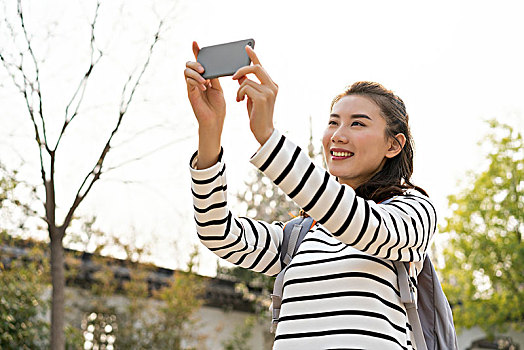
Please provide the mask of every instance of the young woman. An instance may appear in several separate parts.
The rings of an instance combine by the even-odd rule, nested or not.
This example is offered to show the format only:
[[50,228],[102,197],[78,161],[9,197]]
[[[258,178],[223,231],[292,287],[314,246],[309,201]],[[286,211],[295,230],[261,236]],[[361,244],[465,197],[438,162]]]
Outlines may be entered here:
[[[413,166],[413,151],[406,110],[403,101],[378,83],[357,82],[333,100],[323,139],[324,152],[329,172],[313,164],[307,154],[273,127],[273,109],[278,88],[261,65],[253,50],[245,47],[254,65],[239,69],[233,77],[240,85],[237,94],[237,102],[246,99],[251,131],[261,146],[251,161],[317,222],[307,234],[285,276],[280,318],[273,349],[415,349],[415,344],[404,306],[401,302],[393,260],[410,261],[420,271],[428,244],[436,228],[436,211],[424,191],[410,183]],[[220,141],[225,114],[225,103],[218,79],[207,81],[200,76],[204,69],[196,62],[187,62],[185,72],[189,98],[199,125],[199,148],[190,160],[197,235],[207,247],[220,257],[240,266],[273,276],[281,270],[279,256],[284,224],[280,222],[268,223],[233,215],[227,205],[225,166]],[[255,74],[260,83],[247,78],[246,74]],[[193,42],[195,57],[199,49]],[[391,198],[386,204],[380,203]]]

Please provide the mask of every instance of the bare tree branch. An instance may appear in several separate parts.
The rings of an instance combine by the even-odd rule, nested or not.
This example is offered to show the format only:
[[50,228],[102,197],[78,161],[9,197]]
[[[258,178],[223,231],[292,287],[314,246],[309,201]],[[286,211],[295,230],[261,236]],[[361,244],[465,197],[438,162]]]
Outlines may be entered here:
[[[47,144],[47,138],[44,118],[42,112],[42,97],[40,88],[39,67],[38,62],[34,53],[30,37],[25,26],[25,22],[23,13],[21,0],[17,1],[17,14],[24,37],[26,48],[31,57],[35,72],[35,78],[33,81],[26,73],[23,66],[25,58],[25,54],[23,49],[18,52],[20,60],[19,64],[11,63],[0,51],[0,59],[14,84],[19,90],[23,97],[31,120],[35,131],[35,139],[38,145],[42,179],[45,185],[47,177],[43,157],[43,150],[45,149],[53,159],[53,155]],[[6,19],[5,21],[14,42],[16,39],[16,35],[11,25]],[[40,131],[36,115],[37,113],[42,124],[42,131]],[[35,110],[35,97],[36,98],[37,110]],[[18,76],[23,81],[19,84]]]
[[115,170],[123,166],[133,162],[142,160],[147,157],[163,149],[170,147],[170,146],[179,142],[190,138],[190,136],[186,136],[186,137],[180,139],[174,140],[158,147],[151,150],[141,155],[134,158],[129,159],[120,163],[117,165],[104,169],[105,174],[113,170]]
[[[45,140],[43,143],[40,133],[36,119],[34,114],[35,114],[31,97],[31,93],[28,92],[27,86],[30,85],[32,92],[34,89],[33,84],[27,76],[23,70],[22,63],[16,65],[7,61],[4,55],[0,52],[0,59],[2,62],[13,82],[23,96],[27,109],[35,131],[35,139],[37,143],[39,150],[40,163],[41,167],[42,179],[45,184],[46,178],[46,173],[44,164],[43,159],[43,149],[45,148],[49,151],[45,142]],[[20,85],[17,80],[17,73],[12,71],[13,66],[21,75],[25,86]],[[23,55],[21,52],[20,54],[22,57]]]
[[133,98],[135,92],[137,88],[140,83],[142,77],[146,70],[149,65],[152,56],[152,52],[154,48],[158,42],[160,33],[164,24],[164,20],[161,20],[157,29],[157,31],[154,36],[154,40],[150,47],[148,56],[146,61],[143,66],[141,71],[138,76],[132,88],[127,101],[125,99],[125,95],[128,89],[129,84],[132,79],[132,75],[130,75],[128,81],[126,82],[122,91],[120,110],[121,115],[125,114]]
[[[44,144],[48,152],[50,152],[48,146],[46,129],[45,120],[43,116],[43,104],[41,91],[41,87],[39,75],[39,65],[35,55],[31,44],[31,40],[27,31],[25,24],[24,17],[22,9],[22,1],[18,0],[18,5],[17,10],[20,21],[21,27],[23,31],[25,40],[27,44],[27,48],[29,52],[32,59],[35,71],[35,77],[36,89],[34,84],[31,84],[32,92],[37,94],[38,98],[38,112],[42,125],[42,132],[44,139]],[[19,66],[22,67],[22,65]]]
[[[78,115],[79,109],[83,101],[85,92],[89,78],[94,68],[103,56],[102,51],[96,47],[95,38],[95,28],[99,12],[100,5],[100,1],[97,1],[94,17],[90,24],[91,28],[91,33],[90,46],[91,50],[90,55],[90,62],[89,67],[79,83],[78,86],[66,107],[65,112],[65,120],[54,148],[55,152],[58,147],[62,137],[67,127],[74,118]],[[70,115],[69,110],[72,106],[75,102],[74,112]],[[95,59],[95,50],[98,55]]]
[[176,202],[172,196],[168,196],[165,191],[161,191],[157,188],[151,185],[149,181],[125,180],[113,178],[104,178],[104,182],[108,182],[119,183],[125,185],[130,185],[139,186],[154,194],[166,202],[171,203],[170,210],[174,210],[181,218],[184,215],[178,207]]
[[121,142],[117,145],[116,145],[111,148],[115,149],[119,148],[131,142],[137,138],[138,136],[149,132],[149,131],[159,128],[157,129],[163,128],[163,125],[161,124],[156,124],[143,129],[136,133],[131,137]]
[[155,34],[154,39],[149,49],[147,58],[143,65],[141,70],[132,87],[128,97],[126,98],[126,94],[129,85],[133,78],[133,74],[130,75],[123,88],[122,93],[119,116],[116,125],[112,131],[106,143],[98,160],[92,170],[87,174],[78,190],[72,205],[69,210],[61,227],[67,227],[72,220],[74,212],[90,191],[96,181],[98,181],[102,173],[103,165],[107,155],[111,149],[111,142],[114,136],[118,131],[125,115],[133,99],[134,94],[139,85],[144,74],[149,65],[154,49],[159,40],[160,33],[164,22],[160,21],[159,25]]

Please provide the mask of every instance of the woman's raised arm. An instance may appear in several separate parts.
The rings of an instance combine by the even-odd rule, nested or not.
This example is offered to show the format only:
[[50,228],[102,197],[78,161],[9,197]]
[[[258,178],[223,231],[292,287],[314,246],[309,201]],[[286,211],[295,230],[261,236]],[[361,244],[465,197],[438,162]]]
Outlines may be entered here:
[[378,204],[371,200],[366,200],[358,196],[350,186],[341,184],[324,169],[314,164],[305,152],[276,130],[251,161],[256,166],[305,211],[327,229],[331,234],[342,242],[366,253],[386,259],[418,262],[422,261],[430,239],[436,230],[436,212],[429,198],[421,194],[398,196],[388,204]]
[[[222,89],[220,84],[218,78],[209,80],[204,79],[201,74],[205,71],[201,64],[195,61],[187,61],[184,73],[187,87],[188,97],[199,125],[198,135],[199,135],[198,153],[199,157],[196,166],[199,169],[208,168],[217,162],[220,151],[221,143],[221,136],[225,118],[226,110],[226,106]],[[196,60],[199,50],[198,43],[193,42],[193,52]]]

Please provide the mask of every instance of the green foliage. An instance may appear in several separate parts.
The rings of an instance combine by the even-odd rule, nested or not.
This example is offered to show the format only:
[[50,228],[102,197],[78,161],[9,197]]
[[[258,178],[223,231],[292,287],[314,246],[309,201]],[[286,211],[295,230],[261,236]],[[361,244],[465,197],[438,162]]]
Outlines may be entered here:
[[[42,247],[36,245],[27,247],[23,252],[17,244],[17,240],[8,234],[6,227],[0,227],[0,288],[0,349],[43,349],[48,347],[49,323],[43,318],[49,306],[42,296],[45,290],[49,268]],[[0,211],[2,216],[7,215],[10,222],[12,211],[22,204],[15,198],[14,192],[20,184],[16,179],[16,173],[11,173],[0,163]]]
[[[0,349],[49,349],[50,326],[49,321],[46,317],[49,313],[49,301],[45,296],[50,289],[49,262],[45,252],[46,245],[39,242],[14,238],[2,230],[0,236],[0,250],[2,259],[0,263]],[[82,335],[79,329],[66,324],[66,349],[77,349],[82,348]]]
[[16,209],[17,205],[20,206],[20,202],[15,198],[14,193],[16,189],[20,184],[16,179],[16,172],[12,173],[8,171],[6,167],[1,163],[0,164],[0,222],[2,222],[2,227],[0,227],[0,230],[8,230],[6,223],[12,223],[14,215],[13,214],[13,210]]
[[0,162],[0,208],[3,208],[5,202],[6,202],[11,198],[11,194],[18,184],[14,177],[8,173],[6,168]]
[[222,343],[223,347],[223,350],[250,350],[250,348],[246,341],[246,340],[251,338],[252,334],[252,330],[257,320],[256,316],[250,316],[245,319],[244,324],[234,330],[233,334],[231,338]]
[[[36,188],[28,185],[27,183],[18,181],[18,172],[15,170],[11,171],[0,161],[0,229],[5,230],[10,234],[19,235],[26,231],[29,222],[40,224],[40,219],[37,212],[33,209],[31,203],[35,205],[36,193]],[[33,230],[35,225],[31,225]]]
[[521,134],[513,130],[510,126],[490,120],[492,131],[486,138],[483,144],[491,149],[488,168],[481,172],[469,175],[470,183],[461,193],[448,197],[452,213],[441,231],[450,233],[451,237],[444,253],[446,264],[443,270],[443,286],[453,308],[457,328],[479,326],[490,335],[511,328],[518,331],[524,330],[524,166],[523,140]]
[[84,340],[83,338],[83,334],[81,330],[69,324],[66,324],[65,328],[66,346],[66,350],[72,350],[83,349]]
[[[202,278],[191,271],[196,264],[197,251],[192,254],[187,271],[176,271],[172,277],[163,277],[164,286],[156,291],[148,281],[160,279],[155,274],[157,267],[143,262],[149,257],[149,249],[144,246],[138,246],[134,240],[127,241],[105,234],[94,227],[95,219],[85,222],[82,235],[70,237],[71,243],[92,247],[92,243],[97,242],[90,260],[97,269],[90,274],[92,280],[89,285],[90,289],[85,295],[85,300],[79,306],[85,315],[81,328],[89,334],[90,348],[112,345],[117,349],[192,349],[195,345],[199,349],[204,349],[203,339],[195,330],[197,321],[194,316],[195,311],[202,305],[205,283]],[[115,259],[101,254],[110,252],[120,255],[121,259]],[[75,270],[82,271],[81,263],[76,265]],[[72,264],[68,258],[68,267]]]
[[[43,349],[48,347],[49,324],[43,317],[48,308],[48,304],[42,298],[45,286],[45,275],[48,271],[48,266],[42,263],[43,259],[43,253],[41,249],[35,248],[28,252],[28,256],[23,258],[9,257],[9,254],[2,253],[2,262],[0,262],[0,349]],[[15,248],[13,239],[3,230],[0,234],[0,246],[4,249],[8,247]]]
[[196,254],[192,254],[192,258],[188,265],[188,271],[176,271],[165,286],[158,290],[152,292],[152,298],[148,298],[148,293],[147,279],[151,273],[144,264],[136,265],[130,279],[123,287],[123,291],[129,302],[126,308],[117,312],[118,330],[116,334],[116,348],[125,349],[191,349],[196,344],[201,344],[198,348],[202,349],[201,339],[195,331],[197,321],[194,317],[194,313],[202,304],[202,296],[205,286],[203,279],[192,271],[192,267],[195,263]]
[[269,295],[272,291],[275,278],[243,268],[234,266],[232,267],[228,267],[217,265],[217,277],[221,278],[232,279],[237,282],[244,285],[249,289],[259,290],[261,295],[262,294],[265,296]]
[[202,297],[204,290],[203,278],[191,272],[185,272],[177,271],[169,285],[155,293],[158,298],[163,302],[163,306],[160,307],[159,322],[155,324],[156,330],[154,336],[155,348],[168,349],[182,349],[184,343],[196,344],[205,339],[204,337],[199,337],[196,331],[198,322],[193,315],[196,310],[202,306]]

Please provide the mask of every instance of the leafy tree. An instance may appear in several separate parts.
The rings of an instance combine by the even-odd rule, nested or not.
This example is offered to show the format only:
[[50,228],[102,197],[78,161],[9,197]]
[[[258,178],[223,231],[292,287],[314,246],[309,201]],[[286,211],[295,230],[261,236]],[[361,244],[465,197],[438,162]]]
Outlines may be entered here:
[[[45,278],[48,267],[45,261],[41,247],[36,246],[29,250],[26,257],[15,258],[3,252],[0,264],[0,349],[43,349],[48,347],[49,324],[42,316],[49,307],[42,297],[45,287]],[[0,249],[5,251],[9,248],[16,250],[15,240],[4,231],[0,231]]]
[[523,140],[521,133],[515,131],[511,126],[490,120],[491,131],[482,144],[492,150],[487,157],[489,164],[486,170],[476,173],[469,173],[468,184],[459,194],[449,196],[448,201],[452,211],[441,231],[450,233],[450,239],[444,253],[446,263],[443,271],[443,286],[454,309],[454,318],[458,328],[479,326],[490,335],[511,328],[520,331],[524,331],[524,176]]

